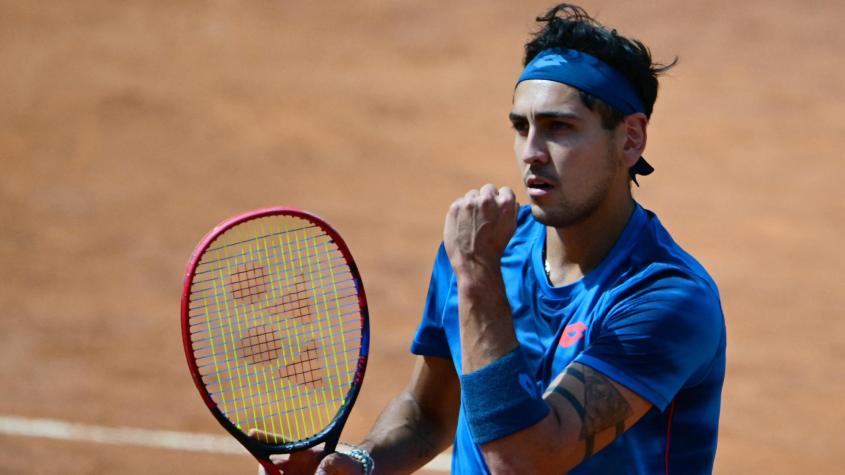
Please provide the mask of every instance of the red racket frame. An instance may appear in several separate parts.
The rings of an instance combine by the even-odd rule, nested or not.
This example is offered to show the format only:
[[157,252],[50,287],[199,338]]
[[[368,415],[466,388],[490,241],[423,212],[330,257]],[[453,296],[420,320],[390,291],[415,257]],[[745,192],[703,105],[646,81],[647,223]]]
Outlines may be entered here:
[[[337,231],[322,219],[312,213],[289,207],[268,207],[245,212],[222,222],[205,235],[193,252],[187,266],[184,278],[181,305],[181,324],[184,350],[192,378],[205,404],[220,424],[248,450],[271,475],[280,475],[280,471],[273,465],[269,458],[271,454],[288,453],[306,449],[325,442],[324,451],[328,453],[333,452],[350,411],[360,391],[368,359],[369,339],[369,318],[367,302],[362,281],[358,269],[346,244]],[[292,443],[275,445],[265,444],[249,437],[240,430],[224,415],[205,388],[193,353],[190,335],[189,310],[191,287],[197,266],[205,252],[216,239],[231,228],[250,220],[279,215],[292,216],[306,220],[316,225],[326,232],[338,247],[348,266],[356,287],[361,321],[361,344],[356,371],[343,404],[334,418],[326,428],[310,438]]]

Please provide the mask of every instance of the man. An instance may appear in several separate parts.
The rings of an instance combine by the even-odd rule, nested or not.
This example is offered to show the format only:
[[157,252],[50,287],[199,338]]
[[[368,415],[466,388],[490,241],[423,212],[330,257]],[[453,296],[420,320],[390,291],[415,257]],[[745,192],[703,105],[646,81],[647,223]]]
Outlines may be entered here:
[[654,214],[641,208],[632,198],[630,182],[653,171],[641,156],[646,144],[647,126],[657,92],[657,75],[672,66],[653,65],[648,48],[600,25],[578,7],[562,3],[537,20],[544,26],[526,46],[525,69],[516,84],[510,120],[515,131],[515,155],[531,204],[518,208],[512,190],[486,185],[454,201],[447,214],[442,245],[436,259],[424,315],[411,348],[420,358],[406,390],[386,408],[360,448],[322,458],[318,450],[299,454],[278,464],[288,473],[328,473],[362,473],[375,466],[375,473],[405,473],[415,470],[453,443],[452,473],[567,473],[694,474],[711,472],[716,446],[720,401],[725,365],[725,328],[717,288],[704,269],[674,242]]

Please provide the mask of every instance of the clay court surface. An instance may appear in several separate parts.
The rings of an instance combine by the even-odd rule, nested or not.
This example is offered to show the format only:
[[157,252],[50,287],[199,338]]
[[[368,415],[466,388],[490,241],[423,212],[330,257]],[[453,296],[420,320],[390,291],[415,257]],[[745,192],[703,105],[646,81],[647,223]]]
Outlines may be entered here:
[[[367,380],[343,438],[358,441],[386,402],[402,388],[414,360],[407,349],[420,313],[445,211],[453,198],[487,182],[515,187],[525,202],[512,156],[507,114],[523,41],[546,1],[446,2],[394,1],[119,2],[81,1],[67,2],[0,1],[0,382],[0,416],[53,419],[91,425],[224,434],[201,402],[186,369],[179,330],[179,302],[184,266],[197,240],[216,223],[239,211],[276,204],[297,206],[320,214],[343,234],[360,264],[370,303],[373,338]],[[729,356],[716,473],[733,474],[841,473],[845,464],[845,287],[843,151],[845,147],[844,2],[753,1],[656,2],[590,1],[583,5],[601,20],[645,41],[659,60],[681,62],[664,81],[649,132],[647,156],[658,172],[641,180],[637,200],[658,213],[677,240],[701,260],[720,284],[729,333]],[[0,433],[0,473],[251,474],[256,464],[248,455],[221,455],[76,441],[59,441]]]

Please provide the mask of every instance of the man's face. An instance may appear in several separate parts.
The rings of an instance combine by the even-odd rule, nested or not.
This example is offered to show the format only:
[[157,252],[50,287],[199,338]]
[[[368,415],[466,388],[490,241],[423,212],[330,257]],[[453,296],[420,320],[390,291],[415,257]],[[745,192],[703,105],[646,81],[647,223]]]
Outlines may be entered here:
[[627,190],[627,172],[621,165],[615,132],[603,128],[599,114],[587,108],[583,103],[576,89],[557,82],[541,80],[528,80],[520,83],[515,90],[510,119],[515,130],[515,153],[535,219],[549,226],[564,227],[579,223],[601,208],[609,194],[620,190],[620,173]]

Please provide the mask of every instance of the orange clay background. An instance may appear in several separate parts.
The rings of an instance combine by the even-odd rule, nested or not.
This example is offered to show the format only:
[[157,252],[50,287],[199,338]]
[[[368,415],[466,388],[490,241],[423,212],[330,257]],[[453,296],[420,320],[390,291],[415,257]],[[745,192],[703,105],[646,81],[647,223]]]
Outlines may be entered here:
[[[0,415],[53,418],[79,423],[224,434],[200,400],[186,367],[179,329],[179,303],[184,266],[195,244],[212,226],[234,213],[281,203],[311,210],[332,223],[345,237],[359,263],[369,297],[373,337],[366,381],[343,438],[354,441],[363,435],[385,403],[402,389],[414,361],[407,349],[420,314],[445,210],[455,197],[486,182],[512,186],[525,201],[513,157],[507,115],[523,42],[547,1],[225,1],[37,2],[2,0],[0,8]],[[678,241],[701,260],[719,282],[728,324],[729,354],[716,473],[840,473],[845,465],[845,255],[841,246],[845,223],[842,150],[845,145],[845,82],[843,62],[845,3],[838,1],[588,1],[583,5],[599,19],[649,44],[657,60],[681,62],[663,82],[650,129],[647,157],[657,169],[634,193],[643,205],[657,212]],[[0,435],[0,473],[253,474],[256,465],[249,456],[215,455]]]

